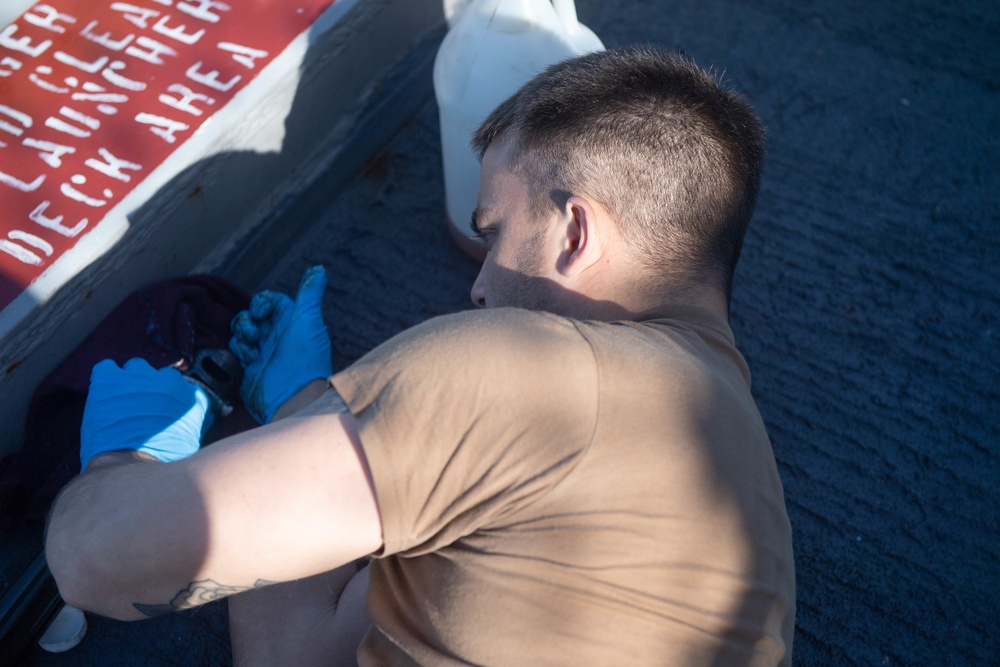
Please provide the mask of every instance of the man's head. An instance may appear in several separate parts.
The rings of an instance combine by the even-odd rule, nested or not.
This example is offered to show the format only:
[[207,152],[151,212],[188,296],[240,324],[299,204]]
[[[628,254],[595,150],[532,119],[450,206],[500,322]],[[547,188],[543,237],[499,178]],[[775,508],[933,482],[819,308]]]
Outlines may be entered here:
[[728,303],[733,273],[756,200],[764,151],[764,130],[748,102],[724,88],[717,78],[683,57],[640,46],[594,53],[553,65],[496,108],[473,137],[472,144],[484,161],[481,200],[490,168],[521,180],[529,206],[524,213],[536,220],[535,240],[543,239],[553,223],[572,215],[572,204],[585,203],[599,218],[604,215],[614,222],[616,239],[605,238],[604,251],[616,240],[623,250],[617,258],[635,267],[646,289],[659,290],[667,300],[712,289]]

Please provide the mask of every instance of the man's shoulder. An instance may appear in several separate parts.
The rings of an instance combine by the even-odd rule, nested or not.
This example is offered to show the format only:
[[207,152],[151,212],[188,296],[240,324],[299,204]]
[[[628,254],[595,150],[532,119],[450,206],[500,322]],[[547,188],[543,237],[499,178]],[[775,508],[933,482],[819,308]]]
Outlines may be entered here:
[[471,351],[480,350],[493,356],[502,355],[507,351],[522,357],[525,353],[561,357],[560,350],[578,347],[612,351],[652,353],[657,352],[678,353],[678,343],[686,343],[687,353],[694,352],[689,343],[701,348],[706,342],[736,353],[732,332],[726,322],[697,309],[672,309],[649,319],[606,321],[575,319],[544,311],[503,307],[459,312],[435,317],[405,332],[402,336],[407,345],[426,344],[443,346],[456,351],[467,346]]
[[579,327],[579,321],[546,312],[519,308],[503,307],[496,308],[462,311],[432,318],[405,333],[410,336],[435,340],[454,345],[464,340],[473,345],[491,345],[540,346],[574,338],[584,342]]
[[432,376],[439,378],[456,374],[482,378],[500,376],[507,377],[560,362],[593,362],[589,341],[580,331],[576,321],[548,313],[514,308],[498,308],[463,311],[434,317],[398,334],[377,347],[352,365],[351,372],[379,368],[379,373],[389,372]]
[[544,311],[513,307],[500,307],[494,308],[471,309],[443,315],[428,319],[423,325],[447,327],[488,326],[564,326],[571,327],[575,320]]
[[665,307],[638,320],[622,320],[611,322],[581,322],[577,326],[594,351],[600,366],[609,375],[620,369],[628,378],[639,374],[676,378],[680,383],[723,373],[749,386],[750,377],[746,362],[736,346],[732,331],[727,321],[703,309],[684,306]]

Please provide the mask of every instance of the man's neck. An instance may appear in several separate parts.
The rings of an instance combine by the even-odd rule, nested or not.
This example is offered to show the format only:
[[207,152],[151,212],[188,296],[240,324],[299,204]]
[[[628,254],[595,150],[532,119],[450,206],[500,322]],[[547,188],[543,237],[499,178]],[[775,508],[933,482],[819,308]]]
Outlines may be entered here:
[[646,319],[667,307],[685,306],[703,309],[728,322],[729,318],[729,302],[719,290],[707,287],[699,289],[672,289],[661,286],[653,287],[640,281],[632,281],[615,289],[590,290],[588,294],[566,293],[560,305],[563,314],[576,318],[603,321],[628,320],[634,321]]

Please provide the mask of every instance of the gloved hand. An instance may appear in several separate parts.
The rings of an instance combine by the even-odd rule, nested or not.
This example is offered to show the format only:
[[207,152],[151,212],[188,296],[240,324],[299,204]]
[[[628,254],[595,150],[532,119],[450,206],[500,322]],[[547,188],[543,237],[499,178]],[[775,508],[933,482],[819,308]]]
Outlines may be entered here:
[[110,358],[100,362],[92,369],[90,387],[84,410],[81,432],[81,460],[83,469],[96,454],[118,450],[132,450],[146,453],[163,462],[175,461],[191,455],[199,449],[201,437],[214,419],[205,390],[185,379],[179,371],[170,367],[155,370],[143,359],[130,359],[121,369]]
[[316,266],[305,271],[295,301],[283,294],[267,291],[256,294],[252,299],[249,310],[240,312],[232,322],[233,337],[228,345],[246,369],[239,392],[248,410],[259,423],[268,423],[284,402],[313,380],[328,378],[332,373],[331,347],[322,312],[322,300],[326,285],[326,274],[323,266]]

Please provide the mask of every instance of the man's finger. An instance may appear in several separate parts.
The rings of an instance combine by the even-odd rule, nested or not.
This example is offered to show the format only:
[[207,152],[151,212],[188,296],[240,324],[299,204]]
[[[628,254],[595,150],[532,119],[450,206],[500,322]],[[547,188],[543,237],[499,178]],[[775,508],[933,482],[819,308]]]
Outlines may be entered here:
[[248,311],[240,311],[230,324],[233,334],[229,344],[230,349],[236,356],[240,363],[245,366],[253,362],[259,354],[260,329],[252,319]]
[[296,300],[296,303],[300,308],[304,306],[316,306],[321,308],[323,297],[327,283],[327,277],[325,269],[321,264],[310,268],[304,274],[300,284]]
[[255,294],[250,303],[249,311],[254,319],[261,320],[269,318],[273,313],[278,297],[285,296],[268,290]]

